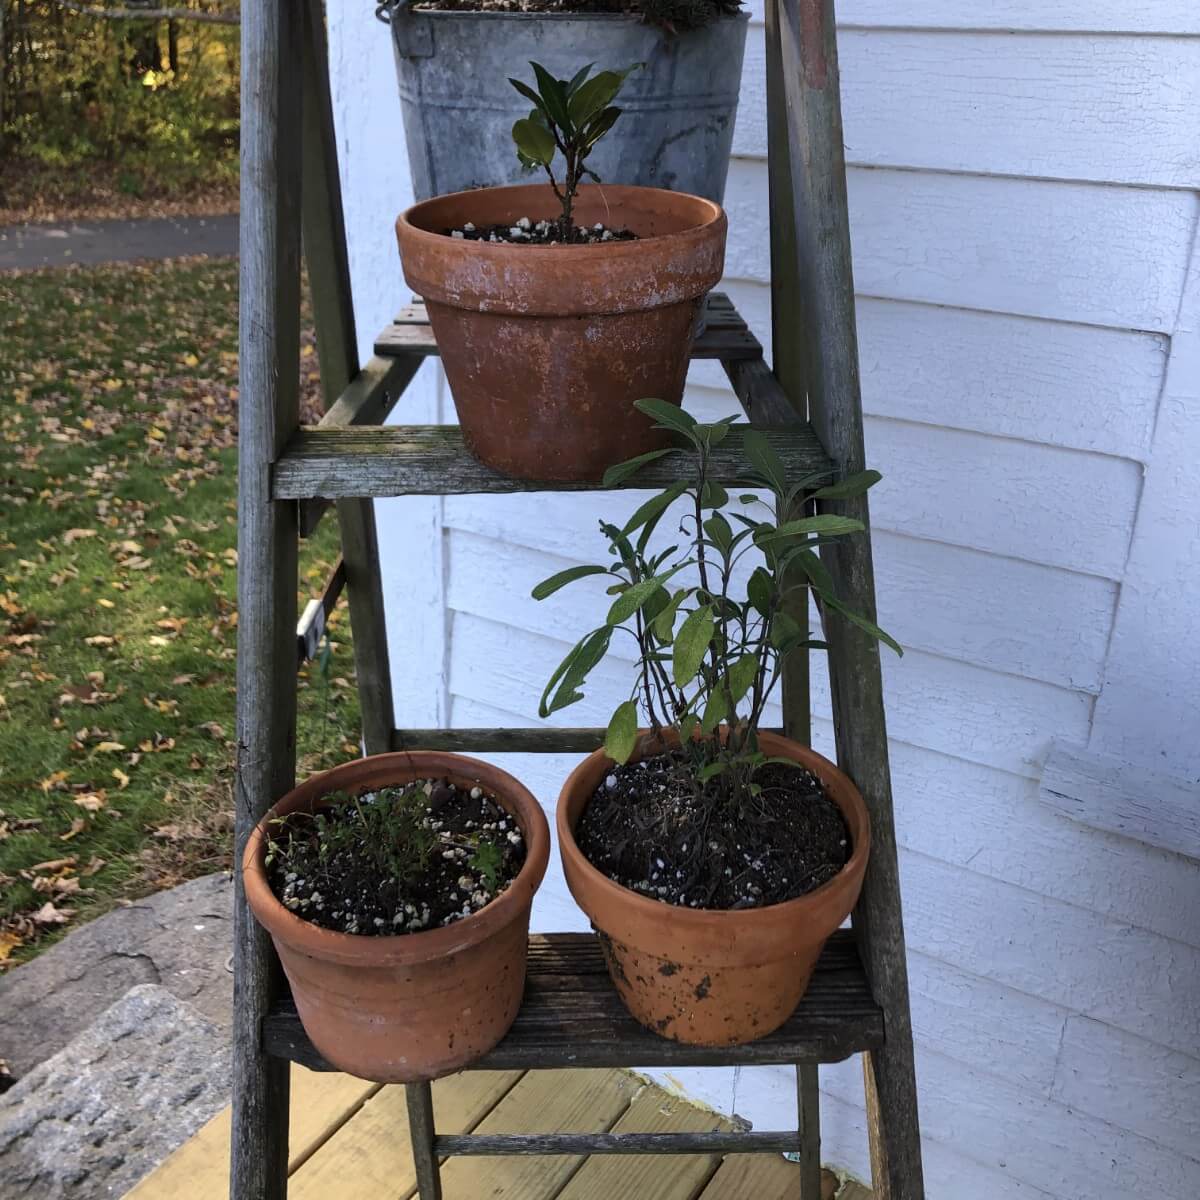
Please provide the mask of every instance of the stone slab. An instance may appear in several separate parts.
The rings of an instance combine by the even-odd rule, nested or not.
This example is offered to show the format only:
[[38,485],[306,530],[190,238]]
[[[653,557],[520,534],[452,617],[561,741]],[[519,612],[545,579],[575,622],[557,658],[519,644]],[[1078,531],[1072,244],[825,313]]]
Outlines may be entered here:
[[131,988],[145,983],[158,984],[180,999],[189,1002],[207,1019],[227,1029],[231,1019],[232,975],[228,968],[232,946],[232,878],[223,873],[200,878],[117,909],[78,928],[45,953],[0,977],[0,1054],[18,1079],[64,1046]]
[[92,1026],[26,1075],[0,1099],[0,1194],[6,1200],[107,1200],[120,1197],[228,1102],[231,1074],[226,1031],[160,985],[146,984],[135,987],[100,1015]]

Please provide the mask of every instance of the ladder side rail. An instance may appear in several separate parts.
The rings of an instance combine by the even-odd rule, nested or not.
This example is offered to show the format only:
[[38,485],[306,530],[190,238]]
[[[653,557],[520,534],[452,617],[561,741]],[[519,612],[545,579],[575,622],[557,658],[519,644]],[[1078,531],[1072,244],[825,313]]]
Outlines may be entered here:
[[[787,114],[776,0],[768,0],[766,7],[766,108],[768,139],[768,171],[771,280],[772,371],[781,388],[791,421],[807,420],[807,376],[802,337],[798,336],[801,314],[787,131]],[[781,672],[784,734],[805,745],[811,745],[811,685],[809,652],[791,653]],[[808,592],[802,589],[791,594],[784,611],[806,632],[810,626]],[[789,582],[802,583],[803,578],[796,567]],[[815,1121],[815,1114],[810,1114],[809,1124]]]
[[[281,0],[262,0],[242,13],[242,111],[239,352],[239,534],[235,865],[256,822],[294,782],[297,540],[296,505],[271,501],[271,466],[298,424],[300,241],[299,237],[300,147],[298,127],[293,117],[302,101],[298,74],[291,67],[301,53],[299,12]],[[230,1189],[232,1200],[284,1200],[287,1187],[289,1065],[264,1053],[261,1025],[281,987],[281,972],[267,934],[257,925],[246,903],[240,869],[235,869],[233,1052],[233,1102]]]
[[[796,234],[801,325],[809,377],[809,410],[815,430],[842,473],[864,469],[864,447],[834,10],[833,0],[776,0]],[[871,861],[854,919],[865,967],[886,1021],[886,1045],[866,1056],[868,1125],[870,1129],[874,1183],[878,1200],[922,1200],[924,1192],[904,939],[879,648],[868,636],[832,614],[826,614],[830,675],[839,762],[859,786],[870,809],[873,842]],[[872,617],[875,609],[873,568],[869,533],[828,546],[822,555],[842,596]],[[866,497],[826,507],[869,522]]]
[[[333,407],[360,372],[329,78],[327,41],[322,0],[304,0],[304,174],[303,198],[304,248],[311,288],[325,405]],[[337,503],[350,612],[364,745],[368,754],[389,750],[394,719],[383,593],[378,564],[378,543],[373,501],[367,499],[346,499]]]

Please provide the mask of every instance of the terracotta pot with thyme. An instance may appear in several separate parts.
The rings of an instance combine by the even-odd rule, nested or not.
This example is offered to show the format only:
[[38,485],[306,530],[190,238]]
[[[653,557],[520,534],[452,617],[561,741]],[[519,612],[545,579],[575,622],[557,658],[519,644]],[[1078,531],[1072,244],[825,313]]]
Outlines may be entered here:
[[[817,552],[827,540],[865,534],[860,522],[832,514],[809,515],[806,501],[860,495],[880,477],[874,471],[822,487],[820,478],[791,481],[765,435],[746,431],[747,484],[770,493],[733,497],[710,477],[710,451],[728,435],[731,420],[704,425],[670,404],[644,399],[638,408],[685,441],[695,461],[690,476],[649,498],[622,526],[601,522],[611,561],[566,570],[540,584],[533,595],[541,600],[581,577],[606,576],[613,599],[604,622],[579,641],[550,679],[540,705],[544,717],[581,699],[586,678],[620,638],[637,646],[629,693],[610,718],[604,748],[588,757],[568,778],[558,804],[557,825],[564,870],[572,894],[599,931],[614,984],[634,1017],[675,1041],[709,1045],[736,1044],[767,1035],[786,1021],[803,994],[821,949],[858,900],[870,847],[869,816],[857,787],[835,765],[809,748],[759,728],[788,656],[823,646],[794,615],[793,597],[810,591],[822,612],[834,611],[900,651],[873,621],[840,602]],[[655,451],[609,472],[607,483],[621,482],[651,459],[672,451]],[[675,544],[659,550],[657,534],[669,517]]]
[[243,861],[244,890],[255,917],[270,933],[289,981],[300,1018],[314,1046],[337,1069],[378,1082],[426,1081],[459,1069],[498,1043],[516,1018],[523,992],[531,902],[548,863],[549,829],[538,802],[515,778],[489,764],[457,754],[414,751],[365,757],[308,779],[273,807],[248,840]]

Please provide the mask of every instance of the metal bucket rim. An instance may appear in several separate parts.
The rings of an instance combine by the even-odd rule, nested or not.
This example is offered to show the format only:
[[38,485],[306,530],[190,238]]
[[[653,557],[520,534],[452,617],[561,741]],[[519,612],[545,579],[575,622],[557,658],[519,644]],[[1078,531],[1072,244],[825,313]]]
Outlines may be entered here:
[[[652,29],[658,29],[641,15],[632,13],[511,12],[468,10],[414,9],[410,4],[398,9],[393,20],[421,18],[440,20],[474,20],[531,22],[547,20],[556,22],[577,21],[634,24]],[[747,23],[752,19],[749,10],[734,14],[723,14],[702,28],[676,31],[672,33],[659,29],[664,37],[682,37],[695,33],[701,33],[718,25],[740,22]]]

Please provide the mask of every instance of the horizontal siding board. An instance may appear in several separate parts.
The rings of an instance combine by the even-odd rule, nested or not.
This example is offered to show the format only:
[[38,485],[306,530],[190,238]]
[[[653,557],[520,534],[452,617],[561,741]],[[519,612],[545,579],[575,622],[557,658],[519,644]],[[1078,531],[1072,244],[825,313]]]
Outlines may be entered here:
[[[1200,1159],[1200,1058],[1180,1054],[1089,1019],[1074,1016],[1068,1019],[1058,1061],[1052,1097],[1062,1104],[1138,1134],[1193,1160]],[[1195,1177],[1200,1181],[1200,1164]]]
[[[1088,831],[1049,812],[1037,799],[1037,781],[970,763],[892,739],[891,758],[898,836],[904,846],[927,856],[1170,938],[1200,947],[1200,924],[1194,918],[1196,898],[1200,893],[1200,866],[1116,836]],[[831,739],[832,726],[820,720],[815,733]]]
[[[838,6],[839,24],[872,27],[938,28],[1007,31],[1013,30],[1126,32],[1141,34],[1200,34],[1200,12],[1192,0],[1046,0],[1032,5],[1028,0],[990,0],[972,5],[959,0],[911,0],[900,6],[892,0],[840,0]],[[751,9],[761,14],[763,0],[752,0]]]
[[[1120,1196],[1159,1200],[1195,1200],[1195,1162],[1141,1137],[999,1079],[982,1070],[974,1070],[927,1048],[918,1048],[917,1062],[923,1135],[957,1148],[980,1163],[1060,1197],[1117,1200]],[[822,1089],[851,1104],[862,1090],[861,1073],[851,1061],[821,1069]],[[947,1194],[954,1198],[969,1195],[952,1188]]]
[[[1095,692],[1099,685],[1115,598],[1116,584],[1092,577],[877,530],[873,534],[878,595],[884,626],[906,647],[1074,689]],[[592,521],[556,511],[534,526],[536,499],[531,497],[520,518],[508,523],[510,542],[497,541],[504,518],[497,519],[486,504],[460,505],[450,519],[453,586],[461,590],[472,587],[474,576],[498,580],[513,571],[513,591],[524,594],[540,579],[571,564],[564,557],[578,561],[588,553]],[[594,580],[580,582],[550,602],[523,607],[518,622],[569,639],[602,601],[603,586]],[[536,625],[525,624],[536,613]]]
[[1195,1054],[1200,1037],[1200,950],[1128,925],[909,851],[902,855],[901,875],[908,946],[964,969],[1187,1054]]
[[[1041,36],[842,30],[839,41],[846,154],[849,164],[1188,188],[1200,184],[1200,130],[1194,116],[1200,105],[1200,38]],[[751,34],[734,145],[737,155],[766,158],[764,40]]]
[[[868,414],[1086,450],[1146,461],[1166,362],[1168,339],[1160,335],[860,296],[857,314],[864,411]],[[720,286],[731,293],[738,308],[770,353],[770,293],[764,284],[728,280]],[[728,387],[718,363],[696,360],[688,376],[693,385]]]
[[[1194,193],[873,168],[852,168],[847,172],[856,287],[859,294],[1164,333],[1173,329],[1197,204]],[[725,203],[730,219],[725,273],[731,277],[764,282],[770,278],[765,164],[736,158],[731,165]]]
[[866,425],[867,461],[884,475],[872,491],[873,523],[884,529],[1114,579],[1122,578],[1140,492],[1142,468],[1132,461],[886,419],[868,418]]

